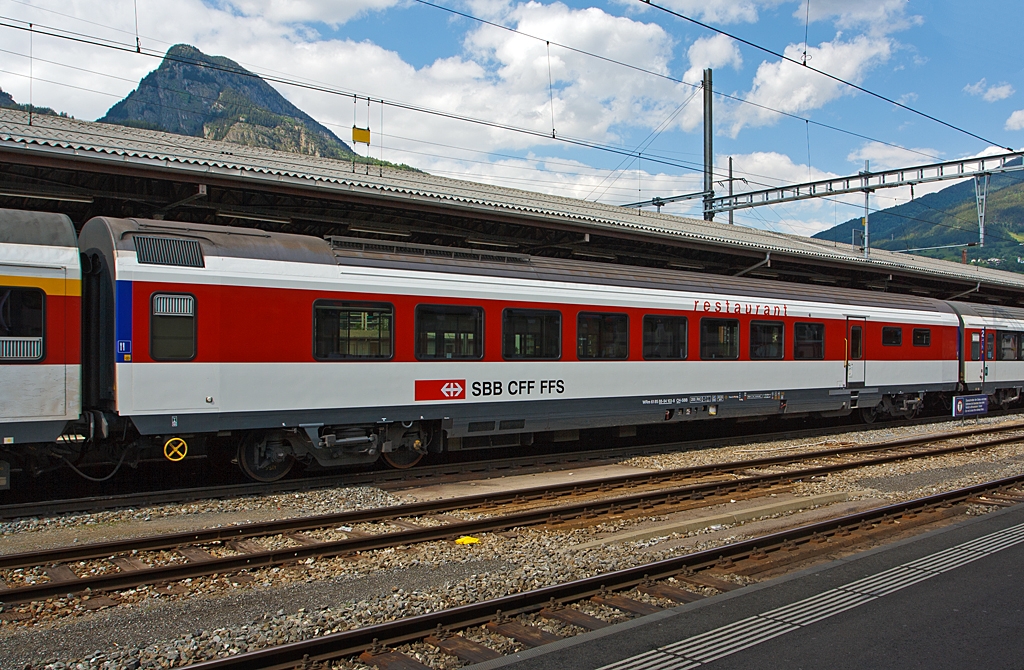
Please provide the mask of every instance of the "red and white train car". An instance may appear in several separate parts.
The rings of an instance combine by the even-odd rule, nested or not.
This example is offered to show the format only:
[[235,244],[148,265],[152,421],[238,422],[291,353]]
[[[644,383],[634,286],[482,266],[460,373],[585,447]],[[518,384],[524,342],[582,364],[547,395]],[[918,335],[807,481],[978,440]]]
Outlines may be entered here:
[[[72,222],[64,215],[4,210],[0,227],[0,445],[0,449],[11,450],[34,444],[54,444],[69,422],[78,420],[81,412],[80,319],[80,280],[77,242]],[[6,463],[0,463],[0,487],[8,487]]]
[[1001,343],[1002,333],[1024,332],[1024,310],[987,308],[916,297],[604,264],[344,238],[322,239],[216,226],[98,217],[85,224],[79,240],[83,271],[83,397],[88,435],[98,444],[153,448],[175,459],[186,449],[237,448],[242,469],[259,480],[281,477],[295,461],[335,466],[385,459],[397,466],[411,465],[427,452],[570,439],[582,429],[637,426],[715,418],[817,413],[910,416],[930,393],[947,400],[954,391],[975,387],[1008,402],[1018,396],[1024,374],[1020,336],[1014,336],[1015,358],[972,383],[971,337]]

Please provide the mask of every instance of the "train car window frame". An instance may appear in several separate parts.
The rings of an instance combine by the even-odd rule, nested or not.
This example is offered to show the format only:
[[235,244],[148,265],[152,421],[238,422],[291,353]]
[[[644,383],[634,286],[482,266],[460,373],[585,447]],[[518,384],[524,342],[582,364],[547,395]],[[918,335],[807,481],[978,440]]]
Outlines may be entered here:
[[[582,360],[629,360],[629,316],[623,313],[579,312],[577,316],[577,359]],[[590,337],[590,332],[584,333],[584,323],[600,323],[597,339],[598,352],[592,355],[585,353],[590,344],[586,338]],[[606,328],[609,323],[617,324],[611,329]],[[610,332],[612,339],[606,337]]]
[[[485,314],[483,308],[469,305],[431,304],[419,304],[415,306],[414,325],[414,352],[416,360],[425,361],[459,361],[480,360],[484,359],[485,341],[484,343]],[[464,317],[472,319],[475,327],[471,330],[462,330],[457,321],[454,335],[472,335],[474,353],[468,354],[437,355],[437,344],[434,342],[435,354],[427,354],[429,332],[437,333],[441,332],[447,335],[447,331],[423,331],[425,312],[429,312],[434,316],[444,315],[458,319]],[[459,337],[453,337],[453,341],[458,342]]]
[[[794,326],[793,343],[793,352],[794,360],[825,360],[825,324],[821,322],[795,322]],[[815,337],[807,337],[808,333],[813,334]]]
[[912,331],[912,345],[916,347],[931,347],[931,328],[914,328]]
[[881,342],[883,346],[902,347],[902,337],[903,327],[886,326],[882,328],[881,335]]
[[[686,360],[688,356],[688,319],[684,316],[647,314],[642,317],[642,353],[644,360]],[[658,341],[656,336],[660,333],[671,339],[679,340],[678,344]],[[668,323],[674,324],[675,329],[674,333],[663,327]],[[669,349],[680,350],[677,355],[669,355],[673,353]],[[654,329],[649,329],[649,324],[655,324]],[[649,341],[649,335],[654,336],[654,341]],[[681,336],[678,330],[681,325]],[[661,331],[658,330],[658,326],[662,326]],[[667,355],[660,355],[663,351]]]
[[[996,354],[997,360],[1004,361],[1013,361],[1018,360],[1019,350],[1019,337],[1018,333],[1011,331],[1003,331],[997,331],[997,341]],[[1007,348],[1007,342],[1011,344]]]
[[[195,295],[190,293],[154,292],[150,297],[150,322],[149,353],[152,360],[162,362],[186,362],[194,360],[198,353],[198,303]],[[191,355],[187,357],[176,355],[165,355],[158,353],[159,347],[156,339],[184,339],[185,328],[176,334],[167,335],[157,332],[164,327],[157,328],[157,324],[175,324],[182,323],[186,318],[191,320]],[[191,314],[164,309],[165,313],[157,313],[157,305],[160,298],[176,299],[187,298],[191,300]],[[173,305],[181,305],[184,303],[170,303]],[[182,309],[177,306],[173,310]]]
[[[313,301],[313,347],[312,352],[314,360],[325,362],[368,361],[387,361],[394,359],[395,315],[394,304],[383,302],[368,302],[325,299],[318,299]],[[362,312],[366,314],[376,312],[379,320],[380,314],[386,314],[388,318],[387,355],[355,354],[324,354],[321,349],[320,322],[318,315],[321,310],[334,310],[352,313]],[[365,338],[354,341],[360,343],[376,342],[379,349],[383,340],[379,335],[375,340]],[[337,337],[335,341],[340,351],[341,339],[341,321],[339,317]],[[351,351],[353,339],[349,336],[347,349]],[[382,330],[378,325],[378,333]],[[352,332],[350,326],[348,333]]]
[[[700,360],[738,360],[740,349],[739,319],[717,318],[700,318]],[[727,333],[723,340],[724,328],[728,328],[734,341],[730,342]],[[712,333],[716,334],[713,340],[706,336]],[[725,355],[717,355],[722,352],[724,347]]]
[[[785,351],[785,325],[783,321],[751,320],[749,330],[749,352],[751,360],[779,360],[784,359]],[[768,329],[777,330],[779,335],[777,343],[761,343],[755,335],[755,329]],[[773,349],[774,353],[768,353],[763,349],[767,347]]]
[[[0,286],[0,365],[41,363],[46,358],[46,315],[47,297],[45,291],[36,287],[12,286]],[[15,324],[26,316],[23,312],[32,312],[33,322],[28,324]],[[38,300],[38,308],[34,305],[25,307],[25,298],[30,296]],[[20,296],[18,314],[16,318],[14,300],[15,296]]]
[[[502,357],[506,360],[560,360],[562,355],[562,313],[558,310],[531,309],[521,308],[505,308],[502,313]],[[513,320],[521,318],[528,319],[532,317],[542,319],[540,336],[541,342],[539,349],[547,354],[537,355],[519,354],[513,353],[516,346],[516,336],[533,334],[527,331],[518,331],[509,327]],[[554,342],[553,351],[550,351],[552,338]],[[547,319],[553,319],[553,324]]]

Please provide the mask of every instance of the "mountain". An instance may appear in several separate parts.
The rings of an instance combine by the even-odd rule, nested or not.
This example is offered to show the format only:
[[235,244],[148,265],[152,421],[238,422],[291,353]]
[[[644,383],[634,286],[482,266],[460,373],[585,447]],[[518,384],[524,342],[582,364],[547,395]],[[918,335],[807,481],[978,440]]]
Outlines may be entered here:
[[[871,247],[892,250],[901,250],[950,245],[961,245],[979,241],[978,218],[974,182],[967,180],[904,204],[871,213],[869,218]],[[969,263],[1024,273],[1024,171],[992,175],[987,196],[985,247],[967,247]],[[862,220],[858,217],[816,234],[814,238],[850,244],[852,230],[862,231]],[[961,262],[962,247],[914,252],[916,254]]]
[[377,165],[380,161],[358,157],[349,146],[332,132],[287,100],[265,81],[228,58],[208,55],[189,45],[179,44],[170,48],[158,68],[144,77],[134,91],[110,108],[100,122],[150,129],[296,153],[346,160],[354,158]]
[[[31,107],[27,104],[18,104],[10,94],[0,89],[0,108],[8,108],[28,112]],[[54,116],[69,117],[69,115],[63,112],[57,112],[51,108],[45,107],[32,106],[31,110],[34,114]]]

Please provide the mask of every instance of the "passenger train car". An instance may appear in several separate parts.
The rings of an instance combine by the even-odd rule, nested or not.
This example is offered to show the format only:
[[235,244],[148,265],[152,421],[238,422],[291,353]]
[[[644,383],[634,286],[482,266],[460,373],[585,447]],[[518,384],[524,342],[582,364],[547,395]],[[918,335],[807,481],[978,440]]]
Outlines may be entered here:
[[954,392],[985,392],[1004,405],[1018,399],[1024,382],[1024,310],[777,282],[351,238],[318,238],[217,226],[131,219],[93,218],[76,238],[70,220],[59,215],[1,211],[0,227],[0,454],[34,471],[59,462],[120,461],[160,454],[173,461],[190,454],[232,450],[247,475],[263,482],[280,478],[297,462],[333,467],[385,460],[398,467],[413,465],[424,453],[574,439],[582,429],[617,428],[624,436],[640,426],[732,417],[807,415],[913,416],[928,399],[947,403]]

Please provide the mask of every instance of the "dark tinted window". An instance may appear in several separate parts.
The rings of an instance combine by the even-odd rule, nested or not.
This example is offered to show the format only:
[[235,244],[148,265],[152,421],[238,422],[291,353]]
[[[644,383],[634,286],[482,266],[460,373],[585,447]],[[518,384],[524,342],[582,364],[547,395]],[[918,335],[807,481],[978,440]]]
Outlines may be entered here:
[[998,360],[1017,360],[1018,356],[1018,334],[1014,332],[998,331]]
[[393,309],[392,305],[348,303],[336,301],[315,301],[314,306],[314,357],[319,360],[367,359],[390,359],[393,351]]
[[898,327],[882,327],[882,344],[888,346],[902,346],[902,328]]
[[771,359],[782,359],[784,355],[784,326],[783,322],[767,321],[752,321],[750,327],[750,358],[754,360]]
[[823,323],[798,323],[794,324],[794,358],[800,360],[817,360],[824,359],[824,332],[825,328]]
[[154,294],[151,299],[150,354],[154,361],[181,361],[194,359],[196,352],[196,301],[194,296],[185,294]]
[[647,315],[643,319],[643,358],[650,359],[681,360],[687,357],[687,319],[682,317]]
[[931,345],[931,333],[930,329],[914,328],[912,334],[912,342],[913,346],[922,346],[926,347]]
[[44,293],[41,289],[13,287],[0,287],[0,362],[17,361],[34,361],[43,359],[44,309]]
[[415,353],[417,358],[423,360],[470,359],[479,359],[483,357],[483,309],[474,307],[418,305],[415,310],[416,334]]
[[971,360],[977,361],[981,359],[981,333],[971,333]]
[[579,313],[577,325],[578,359],[628,359],[628,316],[623,314],[611,314]]
[[732,319],[717,319],[703,318],[700,323],[700,357],[706,360],[729,359],[737,359],[739,355],[739,321]]
[[986,351],[985,356],[986,360],[995,360],[996,338],[996,333],[992,331],[986,331]]
[[515,309],[506,309],[503,313],[503,356],[507,359],[559,359],[561,352],[561,313],[557,311],[550,311]]
[[850,330],[849,351],[850,358],[854,360],[859,360],[863,358],[863,331],[861,326],[852,326]]

